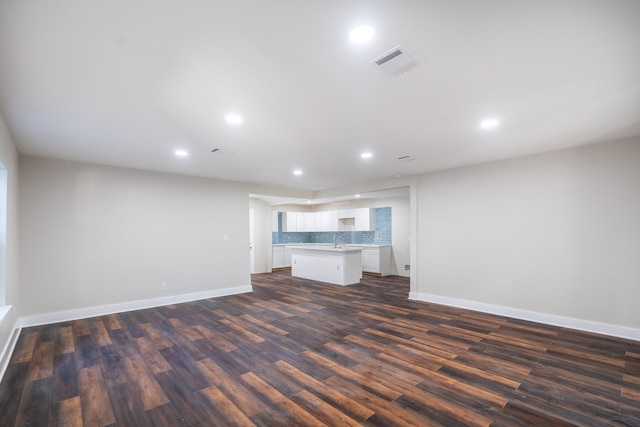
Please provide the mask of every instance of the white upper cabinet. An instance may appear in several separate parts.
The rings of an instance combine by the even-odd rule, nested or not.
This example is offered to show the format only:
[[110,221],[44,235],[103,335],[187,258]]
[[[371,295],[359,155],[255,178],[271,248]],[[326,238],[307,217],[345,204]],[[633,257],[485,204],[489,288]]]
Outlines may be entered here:
[[272,224],[272,230],[273,232],[277,232],[280,231],[278,225],[278,216],[279,212],[277,211],[273,211]]
[[369,208],[361,208],[359,209],[354,209],[355,217],[355,231],[370,231],[375,230],[375,225],[374,210]]
[[304,215],[304,231],[317,231],[316,220],[316,213],[314,212],[305,212]]
[[[335,211],[307,212],[282,212],[282,232],[325,232],[348,231],[370,231],[375,229],[375,219],[373,216],[374,210],[369,208],[360,208]],[[274,223],[273,230],[278,232],[277,221],[277,212],[274,212]]]
[[337,211],[337,215],[338,219],[343,219],[354,218],[355,216],[355,210],[353,209],[348,209],[344,210],[341,210]]
[[297,212],[296,215],[296,227],[297,227],[296,231],[301,232],[307,231],[305,228],[305,213],[303,212]]
[[297,212],[297,232],[305,232],[314,231],[314,212]]
[[321,212],[316,212],[316,221],[317,231],[326,232],[333,232],[338,231],[338,211],[323,211]]
[[282,222],[284,232],[294,232],[298,231],[297,221],[297,217],[298,213],[296,212],[282,212],[283,217]]

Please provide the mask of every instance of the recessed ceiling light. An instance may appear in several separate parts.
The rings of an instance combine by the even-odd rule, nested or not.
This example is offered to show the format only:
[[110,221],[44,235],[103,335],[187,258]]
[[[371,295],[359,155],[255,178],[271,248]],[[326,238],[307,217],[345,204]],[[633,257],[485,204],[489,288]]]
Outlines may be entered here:
[[366,159],[372,158],[372,153],[370,152],[364,152],[361,154],[361,158]]
[[234,125],[238,125],[242,123],[243,120],[242,117],[236,114],[229,114],[225,116],[225,121],[230,124]]
[[355,194],[354,196],[355,198],[359,198],[362,196],[359,194]]
[[311,200],[307,200],[306,202],[307,204],[311,204],[312,203]]
[[299,170],[294,170],[293,173],[295,175],[302,175],[303,171],[298,169]]
[[366,26],[361,26],[353,29],[349,34],[349,38],[354,42],[359,43],[363,43],[368,41],[373,38],[374,34],[373,28]]
[[178,157],[188,157],[189,153],[187,151],[183,150],[175,150],[174,154]]
[[499,121],[496,119],[485,119],[480,123],[480,127],[483,129],[491,129],[496,127],[499,125]]

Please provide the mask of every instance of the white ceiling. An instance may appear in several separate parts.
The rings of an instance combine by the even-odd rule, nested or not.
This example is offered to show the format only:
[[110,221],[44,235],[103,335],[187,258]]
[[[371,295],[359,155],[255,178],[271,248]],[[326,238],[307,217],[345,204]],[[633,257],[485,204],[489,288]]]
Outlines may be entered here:
[[319,205],[344,201],[360,200],[383,199],[402,197],[410,197],[410,190],[408,186],[394,188],[355,194],[350,194],[342,196],[323,197],[310,199],[290,197],[273,196],[256,194],[250,194],[250,197],[260,199],[272,206],[286,205],[290,204],[299,205]]
[[[557,0],[325,1],[261,0],[208,1],[126,0],[97,1],[75,0],[0,0],[0,108],[21,153],[25,154],[310,190],[319,190],[420,173],[640,135],[640,0]],[[368,62],[400,43],[420,60],[422,65],[393,80]],[[347,40],[350,29],[365,22],[373,27],[376,35],[368,44],[356,45]],[[502,125],[490,132],[479,130],[481,119],[496,116]],[[243,125],[231,127],[223,119],[229,111],[243,115]],[[178,159],[172,154],[179,148],[189,151],[189,158]],[[366,162],[359,157],[364,149],[374,153]],[[295,168],[304,170],[301,176],[291,175]],[[397,160],[409,154],[414,161]],[[217,147],[224,153],[210,153]]]

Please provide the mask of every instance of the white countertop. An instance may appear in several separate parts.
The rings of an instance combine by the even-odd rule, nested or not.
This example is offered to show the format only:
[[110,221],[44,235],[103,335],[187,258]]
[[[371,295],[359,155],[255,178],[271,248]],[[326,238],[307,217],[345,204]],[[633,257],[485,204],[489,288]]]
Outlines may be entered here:
[[[279,244],[272,244],[272,246],[303,247],[308,246],[319,247],[317,246],[333,247],[333,243],[281,243]],[[369,244],[340,244],[340,246],[349,247],[389,247],[393,245],[391,245]]]
[[370,244],[347,244],[344,246],[351,247],[388,247],[393,245]]
[[271,246],[333,246],[333,243],[300,243],[291,242],[287,243],[272,243]]
[[331,244],[332,245],[322,245],[305,244],[301,245],[285,245],[293,249],[311,250],[331,252],[350,252],[359,251],[362,249],[359,247],[348,247],[350,246],[342,247],[335,247]]
[[272,244],[272,246],[333,246],[333,244],[331,243],[299,243],[291,242],[289,243]]

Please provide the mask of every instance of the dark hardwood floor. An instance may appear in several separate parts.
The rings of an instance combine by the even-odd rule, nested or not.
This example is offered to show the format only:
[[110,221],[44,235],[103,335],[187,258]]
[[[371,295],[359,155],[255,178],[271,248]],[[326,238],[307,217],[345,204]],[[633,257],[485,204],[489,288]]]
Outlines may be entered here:
[[408,282],[405,278],[366,276],[360,285],[342,287],[292,278],[287,271],[253,276],[254,293],[206,300],[24,329],[0,388],[0,426],[251,426],[315,425],[416,426],[617,425],[640,426],[640,343],[458,309],[408,300]]

